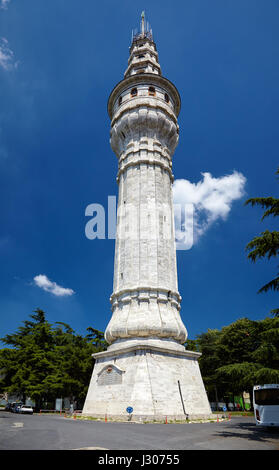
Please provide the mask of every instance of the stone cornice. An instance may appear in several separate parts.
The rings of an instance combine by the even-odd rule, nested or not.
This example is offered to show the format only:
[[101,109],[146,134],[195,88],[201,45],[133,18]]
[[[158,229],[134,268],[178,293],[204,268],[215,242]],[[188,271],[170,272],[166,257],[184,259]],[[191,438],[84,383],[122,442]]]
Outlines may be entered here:
[[128,167],[136,167],[143,164],[150,165],[157,165],[168,173],[172,184],[174,181],[174,176],[169,166],[170,165],[163,164],[165,163],[161,161],[154,158],[153,159],[147,158],[138,158],[126,163],[122,165],[119,169],[117,174],[116,181],[119,182],[120,175],[126,171]]
[[[133,157],[138,155],[139,153],[143,151],[153,155],[160,155],[160,156],[166,163],[168,165],[172,168],[172,160],[167,147],[158,147],[158,145],[156,149],[156,143],[153,148],[149,149],[151,148],[147,145],[145,144],[141,144],[136,146],[135,147],[134,142],[130,142],[126,147],[126,151],[122,152],[120,156],[118,161],[119,165],[123,164],[129,157]],[[157,157],[155,156],[150,159],[151,163],[153,162],[152,159]]]
[[154,49],[156,52],[157,54],[157,50],[156,43],[152,40],[154,39],[151,39],[146,36],[142,37],[136,38],[134,38],[131,45],[129,49],[130,55],[131,55],[134,48],[137,47],[138,47],[138,45],[147,43],[150,45],[154,47]]
[[154,84],[156,83],[160,86],[167,90],[172,97],[174,101],[175,113],[177,117],[179,115],[181,102],[180,96],[178,91],[174,84],[164,77],[154,74],[142,73],[144,74],[138,74],[132,75],[124,79],[117,84],[112,91],[109,97],[108,102],[107,108],[110,119],[112,119],[113,113],[113,106],[116,99],[123,89],[127,88],[128,86],[132,86],[138,84],[149,83]]
[[156,110],[158,109],[167,115],[174,123],[179,130],[179,128],[175,114],[165,103],[163,100],[157,98],[153,99],[149,97],[140,96],[134,98],[130,101],[123,103],[114,115],[111,121],[111,127],[124,115],[138,108],[144,107]]
[[124,347],[120,349],[109,351],[111,350],[104,351],[97,353],[92,354],[92,357],[96,359],[100,359],[102,358],[119,356],[125,354],[136,351],[142,351],[144,350],[148,352],[162,353],[187,357],[188,358],[198,359],[202,354],[194,351],[187,350],[183,351],[171,349],[150,345],[142,344],[144,345],[136,345],[132,346]]
[[138,54],[144,54],[148,53],[151,55],[155,55],[157,63],[159,66],[158,57],[158,52],[151,47],[146,43],[143,47],[137,48],[139,47],[134,47],[130,54],[128,61],[128,64],[129,66],[134,57]]
[[118,291],[114,291],[110,298],[110,300],[111,304],[114,300],[114,299],[125,294],[131,295],[138,295],[136,294],[142,291],[149,292],[150,294],[155,293],[156,293],[156,298],[161,293],[163,293],[166,300],[169,298],[173,297],[177,298],[180,303],[182,299],[182,298],[178,292],[172,291],[166,288],[162,287],[140,286],[134,286],[136,287],[126,288],[122,289]]
[[144,68],[150,65],[154,67],[158,70],[158,73],[161,77],[161,69],[159,64],[153,59],[146,58],[143,60],[135,60],[130,62],[125,72],[125,78],[127,78],[132,70],[135,69]]

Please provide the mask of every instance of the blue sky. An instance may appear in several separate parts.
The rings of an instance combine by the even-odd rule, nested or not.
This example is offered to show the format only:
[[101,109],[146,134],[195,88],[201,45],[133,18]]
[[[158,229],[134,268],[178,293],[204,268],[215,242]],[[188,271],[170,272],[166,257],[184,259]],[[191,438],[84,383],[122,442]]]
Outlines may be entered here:
[[[88,240],[85,235],[85,209],[89,203],[100,203],[106,208],[108,195],[117,195],[117,160],[109,145],[110,122],[107,113],[107,99],[114,85],[122,79],[127,65],[132,28],[139,27],[141,10],[146,9],[147,18],[151,24],[163,74],[175,84],[181,94],[182,106],[179,118],[180,140],[173,159],[174,179],[188,181],[188,189],[203,184],[203,173],[209,173],[217,186],[226,175],[241,174],[245,180],[238,195],[234,194],[228,203],[226,216],[219,213],[189,250],[177,251],[179,291],[182,297],[181,315],[191,339],[210,328],[220,328],[244,316],[256,320],[265,318],[271,309],[278,307],[276,293],[257,294],[257,290],[277,273],[277,263],[262,261],[254,265],[246,259],[245,246],[255,236],[266,229],[276,230],[276,220],[260,221],[261,209],[243,206],[248,197],[278,195],[278,185],[275,173],[278,163],[279,64],[279,31],[278,26],[279,4],[277,0],[224,0],[149,1],[147,5],[137,1],[48,0],[2,0],[0,11],[0,206],[1,214],[0,239],[0,336],[11,333],[38,307],[46,311],[48,320],[68,322],[77,332],[84,334],[89,326],[104,330],[111,316],[109,298],[112,292],[114,240]],[[56,292],[44,290],[36,285],[34,277],[43,275],[56,285]],[[74,291],[63,294],[60,287]]]

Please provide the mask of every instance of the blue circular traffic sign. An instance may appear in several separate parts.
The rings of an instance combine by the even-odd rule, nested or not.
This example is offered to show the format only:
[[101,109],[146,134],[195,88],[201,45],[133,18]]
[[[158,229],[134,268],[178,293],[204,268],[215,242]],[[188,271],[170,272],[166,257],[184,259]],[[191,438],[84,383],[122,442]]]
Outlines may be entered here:
[[128,413],[132,413],[133,412],[133,408],[129,406],[129,407],[126,408],[126,410]]

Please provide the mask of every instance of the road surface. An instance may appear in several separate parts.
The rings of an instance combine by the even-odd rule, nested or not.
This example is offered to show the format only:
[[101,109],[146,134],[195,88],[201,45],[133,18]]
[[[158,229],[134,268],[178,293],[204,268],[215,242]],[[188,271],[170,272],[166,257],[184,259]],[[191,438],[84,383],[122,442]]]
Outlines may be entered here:
[[0,450],[70,450],[91,448],[114,450],[201,450],[279,450],[279,429],[267,430],[256,427],[254,417],[235,417],[228,421],[222,421],[218,423],[162,424],[114,423],[74,419],[56,415],[23,415],[0,411]]

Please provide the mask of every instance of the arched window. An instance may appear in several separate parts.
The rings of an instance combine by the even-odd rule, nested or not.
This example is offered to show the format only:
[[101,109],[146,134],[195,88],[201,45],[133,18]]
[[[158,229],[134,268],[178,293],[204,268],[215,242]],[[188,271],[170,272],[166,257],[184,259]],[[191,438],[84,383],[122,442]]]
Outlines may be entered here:
[[154,87],[152,86],[150,86],[148,90],[148,94],[151,96],[155,96],[156,92]]
[[164,97],[166,102],[168,103],[169,101],[169,97],[167,93],[165,93]]
[[122,97],[120,96],[118,100],[118,105],[120,106],[122,103]]
[[131,97],[136,97],[137,95],[137,88],[133,88],[131,91]]

